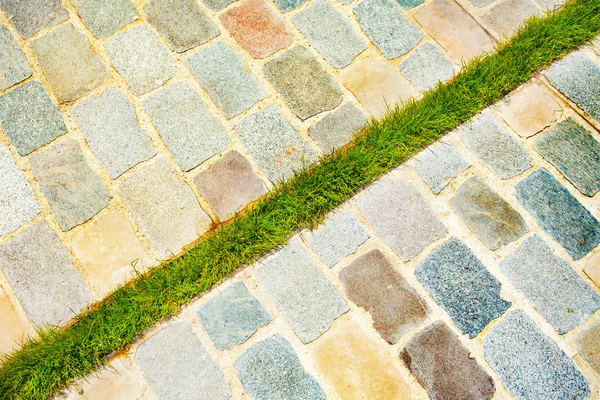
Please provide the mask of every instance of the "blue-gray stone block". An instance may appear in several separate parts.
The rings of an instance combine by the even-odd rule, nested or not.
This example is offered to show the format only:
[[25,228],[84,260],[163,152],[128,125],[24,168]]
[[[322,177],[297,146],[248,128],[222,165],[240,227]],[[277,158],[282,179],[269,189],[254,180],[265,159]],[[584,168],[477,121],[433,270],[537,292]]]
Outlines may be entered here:
[[4,25],[0,25],[0,90],[4,90],[27,78],[32,75],[32,72],[27,59],[16,41],[12,36],[9,30]]
[[454,69],[452,63],[445,58],[438,47],[430,43],[425,43],[419,47],[400,64],[400,71],[420,92],[424,92],[432,88],[439,82],[444,82],[449,79],[454,75]]
[[454,146],[450,143],[441,141],[420,152],[414,159],[413,166],[419,175],[436,195],[440,193],[448,184],[451,178],[455,178],[459,172],[467,169],[471,165],[464,160]]
[[412,8],[423,3],[425,1],[423,0],[396,0],[400,6],[403,10],[407,10]]
[[274,0],[274,2],[279,9],[284,13],[292,10],[300,6],[306,2],[308,0]]

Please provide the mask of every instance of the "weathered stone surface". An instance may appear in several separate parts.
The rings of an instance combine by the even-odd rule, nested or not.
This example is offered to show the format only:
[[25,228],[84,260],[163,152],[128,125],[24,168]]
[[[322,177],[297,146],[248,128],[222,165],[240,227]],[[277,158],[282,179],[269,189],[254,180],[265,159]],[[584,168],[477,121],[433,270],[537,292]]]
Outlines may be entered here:
[[293,22],[323,57],[335,68],[342,68],[350,64],[355,57],[367,48],[367,44],[365,40],[357,34],[352,26],[346,18],[341,13],[325,0],[319,0],[292,16]]
[[454,76],[454,68],[451,62],[446,59],[439,48],[433,44],[429,43],[425,43],[419,47],[404,60],[400,65],[400,71],[420,92],[424,92],[432,88],[440,82],[445,82]]
[[24,156],[55,139],[67,131],[62,117],[56,105],[51,101],[42,84],[36,81],[31,81],[0,96],[0,122],[3,126],[4,131],[20,155]]
[[576,260],[583,257],[600,243],[600,222],[544,168],[540,168],[519,182],[516,186],[516,197],[521,203],[533,216],[541,227],[560,244],[564,247],[571,257]]
[[340,272],[340,279],[350,300],[370,312],[373,320],[373,326],[386,341],[392,344],[396,342],[408,331],[425,321],[427,310],[425,305],[413,289],[394,268],[384,254],[376,249],[361,256]]
[[524,171],[532,166],[530,157],[519,141],[504,127],[496,120],[489,115],[484,114],[477,117],[473,120],[462,127],[462,140],[469,149],[496,175],[502,179],[509,179],[520,174]]
[[268,3],[264,0],[248,0],[240,6],[229,10],[220,16],[220,20],[225,27],[247,52],[248,51],[254,58],[264,58],[269,56],[277,51],[286,47],[292,43],[293,39],[292,33],[287,27],[281,15]]
[[190,187],[177,176],[176,172],[166,159],[159,157],[136,171],[123,182],[119,189],[119,194],[134,216],[152,245],[162,256],[167,257],[177,252],[184,246],[196,239],[210,227],[211,220],[208,216],[200,207]]
[[242,113],[266,96],[265,90],[256,78],[249,70],[245,64],[233,49],[221,42],[216,42],[205,47],[195,54],[187,59],[187,63],[192,73],[204,89],[228,119]]
[[589,363],[591,367],[600,373],[600,322],[596,321],[577,334],[575,338],[575,343],[577,350],[581,357]]
[[596,251],[586,262],[584,266],[583,271],[599,288],[600,286],[600,251]]
[[149,22],[156,28],[159,33],[173,50],[177,52],[183,52],[204,43],[220,34],[219,29],[203,11],[195,0],[152,0],[144,5],[144,12]]
[[381,238],[405,261],[413,259],[428,244],[446,235],[446,228],[437,218],[427,202],[414,186],[397,173],[388,176],[377,182],[357,196],[357,202],[359,207]]
[[55,232],[50,228],[46,222],[42,221],[37,223],[20,234],[0,245],[0,267],[31,321],[36,324],[58,324],[67,322],[92,301],[91,297],[81,275],[73,266],[68,250],[63,246]]
[[9,30],[4,25],[0,25],[0,90],[4,90],[18,83],[31,76],[32,74],[28,61],[16,41],[12,36]]
[[495,391],[495,386],[493,380],[471,355],[469,350],[461,343],[459,339],[443,321],[436,321],[423,330],[414,335],[401,352],[400,357],[406,366],[426,390],[432,399],[491,399]]
[[383,54],[386,58],[391,59],[401,56],[417,45],[424,36],[419,29],[403,15],[396,1],[390,0],[366,0],[354,7],[353,11],[362,29],[365,33]]
[[142,398],[143,393],[135,377],[123,364],[118,358],[111,362],[109,367],[103,368],[99,371],[88,377],[83,381],[77,392],[72,392],[66,400],[104,400],[112,398],[117,398],[125,400],[130,400]]
[[30,159],[31,170],[35,176],[41,189],[52,208],[53,213],[63,230],[66,231],[88,220],[109,204],[109,194],[104,184],[86,162],[79,144],[73,139],[66,139],[32,155]]
[[541,16],[543,12],[530,0],[501,0],[493,6],[481,17],[484,23],[495,31],[499,36],[510,37],[519,27],[523,25],[524,21],[534,15]]
[[177,82],[167,87],[163,88],[143,101],[143,106],[173,156],[181,168],[185,171],[189,171],[215,154],[225,150],[230,143],[230,138],[225,127],[209,110],[199,95],[185,82]]
[[260,263],[253,275],[273,302],[281,309],[288,323],[303,343],[309,343],[328,330],[332,322],[342,314],[348,311],[348,306],[341,295],[327,279],[319,269],[310,259],[296,238],[272,256]]
[[339,107],[326,115],[309,128],[309,135],[318,142],[319,146],[324,152],[328,153],[334,149],[341,147],[348,143],[354,136],[367,122],[366,115],[350,102]]
[[213,11],[219,11],[226,7],[237,0],[203,0],[203,2],[207,7]]
[[464,243],[456,238],[452,238],[439,246],[424,260],[417,265],[415,272],[416,277],[426,288],[437,303],[448,312],[459,329],[471,338],[475,337],[490,321],[499,317],[510,307],[511,303],[500,297],[501,285],[482,263]]
[[483,340],[485,358],[500,377],[503,383],[516,399],[583,399],[590,395],[587,381],[573,361],[555,344],[543,334],[531,319],[520,309],[509,314],[499,322]]
[[124,78],[132,92],[137,95],[141,95],[161,86],[176,74],[176,66],[168,51],[162,44],[158,38],[146,24],[139,24],[108,39],[104,44],[112,63],[119,74]]
[[111,35],[124,26],[138,18],[138,13],[130,0],[72,0],[73,5],[76,7],[78,13],[83,20],[87,28],[98,38],[103,38]]
[[149,138],[141,129],[138,123],[134,107],[122,92],[115,88],[109,88],[104,90],[100,96],[82,100],[71,109],[71,113],[80,130],[94,154],[107,170],[111,178],[115,179],[137,164],[154,156],[156,152],[151,143]]
[[286,12],[290,11],[298,7],[306,2],[306,0],[274,0],[275,3],[280,10],[285,13]]
[[479,177],[472,177],[464,182],[450,201],[451,207],[472,232],[491,250],[495,250],[518,239],[529,231],[528,227],[519,213],[494,191]]
[[234,362],[244,389],[255,399],[287,399],[324,400],[326,395],[312,376],[306,373],[291,345],[280,335],[275,335],[252,346]]
[[439,194],[449,183],[451,179],[456,177],[460,171],[466,170],[471,165],[464,160],[456,149],[451,143],[441,141],[418,153],[412,164],[417,172],[435,194]]
[[425,1],[423,0],[396,0],[397,2],[403,10],[407,10],[412,8],[423,3]]
[[0,354],[5,353],[9,353],[18,348],[18,344],[22,343],[26,339],[24,326],[11,301],[4,289],[0,285],[0,314],[2,317],[2,328],[0,331]]
[[592,136],[588,130],[569,118],[562,121],[536,141],[534,148],[547,160],[551,163],[582,193],[591,197],[600,190],[600,143]]
[[561,6],[566,3],[566,0],[535,0],[536,2],[542,9],[547,10],[553,10],[556,8]]
[[244,342],[261,327],[271,322],[272,318],[256,298],[250,294],[243,282],[236,282],[199,309],[197,315],[211,339],[219,350],[226,350]]
[[474,6],[479,8],[489,4],[493,2],[495,0],[470,0],[470,3]]
[[263,68],[266,77],[278,91],[294,113],[303,120],[317,114],[334,108],[342,102],[342,94],[341,89],[333,79],[322,67],[308,49],[302,46],[296,46],[266,63]]
[[293,174],[293,170],[297,170],[306,164],[310,164],[316,160],[316,154],[310,146],[284,118],[275,106],[269,106],[245,118],[235,125],[236,132],[254,159],[259,163],[265,174],[271,181],[277,181],[288,178]]
[[207,353],[196,335],[187,322],[181,322],[162,329],[140,345],[135,356],[135,362],[140,368],[156,395],[162,400],[188,399],[193,400],[228,400],[231,396],[231,389],[224,379],[223,374]]
[[25,1],[15,0],[0,0],[0,7],[4,10],[12,24],[22,38],[28,38],[42,29],[54,26],[68,19],[68,12],[62,5],[60,0],[29,0]]

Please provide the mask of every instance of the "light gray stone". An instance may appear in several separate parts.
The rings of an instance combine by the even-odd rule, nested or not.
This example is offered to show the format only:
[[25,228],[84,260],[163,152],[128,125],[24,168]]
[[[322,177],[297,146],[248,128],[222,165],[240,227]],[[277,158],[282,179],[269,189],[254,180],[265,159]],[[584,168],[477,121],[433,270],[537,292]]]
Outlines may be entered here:
[[68,13],[61,3],[61,0],[28,0],[24,1],[18,0],[0,0],[0,6],[5,12],[10,21],[19,34],[24,38],[28,38],[43,29],[54,26],[68,19]]
[[138,13],[130,0],[72,0],[73,3],[87,28],[98,38],[103,38],[111,35],[124,26],[138,18]]
[[403,61],[400,65],[400,71],[413,85],[419,92],[424,92],[434,87],[440,82],[445,82],[454,76],[454,69],[452,63],[446,59],[438,47],[430,43],[426,43],[420,46]]
[[4,90],[18,83],[31,76],[32,74],[28,61],[16,41],[12,36],[9,30],[4,25],[0,25],[0,90]]
[[524,21],[534,15],[542,16],[543,14],[540,8],[538,8],[534,2],[530,0],[500,0],[495,3],[481,18],[486,25],[494,30],[499,36],[509,37],[516,32],[516,30],[524,24]]
[[470,3],[474,6],[479,8],[487,5],[493,2],[495,0],[470,0]]
[[309,128],[309,135],[316,140],[323,151],[327,153],[335,149],[346,145],[365,125],[367,121],[364,113],[351,103],[346,103],[329,113]]
[[215,12],[221,10],[237,0],[203,0],[203,3],[210,9]]
[[470,164],[464,160],[456,149],[451,143],[441,141],[418,153],[412,165],[420,176],[436,195],[440,193],[449,183],[451,179],[457,177],[458,173],[469,168]]
[[298,7],[306,2],[306,0],[274,0],[275,3],[280,10],[285,13],[286,12],[290,11]]

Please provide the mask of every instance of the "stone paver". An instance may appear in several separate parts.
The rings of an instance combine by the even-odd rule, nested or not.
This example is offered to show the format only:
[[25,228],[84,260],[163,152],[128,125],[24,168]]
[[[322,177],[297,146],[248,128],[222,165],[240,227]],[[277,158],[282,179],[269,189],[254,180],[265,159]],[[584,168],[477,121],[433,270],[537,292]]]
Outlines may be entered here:
[[17,348],[18,348],[18,344],[22,343],[26,338],[24,326],[4,288],[0,287],[0,315],[2,315],[2,328],[0,331],[0,354],[8,353]]
[[0,25],[0,90],[4,90],[18,83],[31,76],[32,72],[27,59],[23,53],[15,39],[12,36],[10,32],[4,25]]
[[532,0],[500,0],[481,17],[484,23],[491,28],[500,36],[509,37],[516,32],[519,27],[523,25],[524,21],[534,15],[542,16],[542,12]]
[[424,92],[432,88],[440,82],[445,82],[454,76],[454,68],[451,62],[446,59],[438,47],[430,43],[426,43],[420,46],[405,59],[400,65],[400,71],[413,85],[419,92]]
[[482,7],[490,4],[495,0],[469,0],[472,5],[479,8],[480,7]]
[[277,6],[282,12],[287,12],[292,10],[300,6],[306,2],[308,0],[274,0],[274,2]]
[[6,13],[10,21],[19,34],[24,38],[28,38],[43,29],[54,26],[68,19],[68,13],[61,3],[61,0],[29,0],[25,1],[15,0],[0,0],[0,6]]
[[203,0],[203,2],[207,7],[213,11],[219,11],[223,9],[233,2],[238,1],[236,0]]
[[416,155],[412,165],[420,176],[436,195],[440,193],[449,183],[451,179],[456,177],[460,172],[469,168],[470,164],[464,160],[456,149],[451,143],[440,141]]
[[578,352],[581,356],[596,372],[600,373],[600,322],[596,321],[577,334],[575,338],[575,344]]
[[591,257],[589,257],[584,266],[583,271],[599,288],[600,286],[600,251],[596,251]]
[[326,115],[309,128],[309,135],[317,141],[321,150],[327,153],[348,143],[360,130],[367,122],[365,114],[352,103],[345,103]]
[[564,247],[567,252],[573,259],[577,260],[583,257],[600,243],[600,222],[544,168],[540,168],[529,175],[516,185],[516,197],[521,203],[533,216],[541,227],[560,244]]
[[149,138],[141,129],[138,123],[134,106],[121,91],[115,88],[109,88],[104,90],[100,96],[87,98],[77,103],[71,110],[71,114],[95,156],[107,170],[111,178],[115,179],[137,164],[154,156],[156,152],[151,143]]
[[475,337],[491,321],[502,315],[511,304],[500,296],[501,285],[482,263],[464,243],[456,238],[452,238],[436,248],[428,257],[417,265],[415,272],[416,277],[426,288],[435,301],[448,312],[459,329],[471,338]]
[[121,361],[117,359],[111,362],[108,368],[103,368],[93,377],[84,381],[78,391],[70,394],[66,400],[104,400],[112,398],[117,398],[127,400],[139,399],[143,397],[143,392],[138,383],[134,375],[128,370],[125,367]]
[[98,38],[104,38],[111,35],[124,26],[138,18],[138,13],[130,0],[72,0],[72,2],[87,28]]

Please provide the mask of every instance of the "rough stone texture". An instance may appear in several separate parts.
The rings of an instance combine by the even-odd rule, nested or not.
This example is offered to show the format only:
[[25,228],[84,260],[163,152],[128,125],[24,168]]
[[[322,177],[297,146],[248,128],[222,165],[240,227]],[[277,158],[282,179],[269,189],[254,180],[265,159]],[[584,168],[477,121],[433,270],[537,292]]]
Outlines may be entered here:
[[445,48],[456,63],[468,62],[474,57],[479,55],[485,51],[490,51],[494,48],[494,44],[490,38],[474,19],[452,0],[435,0],[420,8],[415,14],[415,18],[420,25],[432,36],[435,41]]
[[4,25],[0,25],[0,90],[4,90],[18,83],[31,76],[32,74],[28,61],[16,41],[12,36],[9,30]]
[[532,166],[531,159],[519,141],[503,126],[499,122],[489,115],[484,114],[476,118],[462,127],[462,140],[469,149],[496,175],[502,179],[509,179],[520,174]]
[[224,151],[230,143],[230,138],[225,127],[211,112],[197,93],[184,82],[177,82],[151,95],[143,101],[143,106],[173,156],[181,168],[185,171],[189,171],[217,153]]
[[18,348],[18,344],[22,343],[26,339],[24,326],[11,301],[4,289],[0,285],[0,314],[2,317],[2,328],[0,331],[0,354],[5,353],[9,353]]
[[119,74],[124,78],[132,92],[136,95],[141,95],[161,86],[176,74],[176,66],[168,51],[162,44],[158,38],[146,24],[139,24],[108,39],[104,44],[112,63]]
[[599,288],[600,286],[600,251],[596,251],[591,257],[589,257],[584,266],[583,271]]
[[449,183],[451,179],[457,177],[458,173],[469,168],[470,164],[464,160],[456,149],[451,143],[440,141],[417,154],[412,165],[420,176],[437,196]]
[[354,7],[353,11],[362,29],[375,45],[383,54],[386,58],[391,59],[401,56],[417,45],[424,36],[419,29],[403,15],[396,1],[390,0],[366,0]]
[[342,92],[339,86],[318,62],[308,49],[302,46],[296,46],[266,63],[263,68],[266,77],[277,90],[294,113],[303,120],[317,114],[334,108],[342,102]]
[[20,155],[24,156],[55,139],[67,131],[62,117],[56,105],[51,101],[42,84],[36,81],[31,81],[0,96],[0,122],[3,126],[4,131]]
[[423,0],[396,0],[397,2],[403,10],[408,10],[421,4],[425,1]]
[[119,194],[134,216],[153,247],[164,257],[169,257],[172,253],[176,253],[184,246],[196,239],[210,227],[211,219],[200,207],[194,193],[176,173],[174,169],[166,159],[159,157],[136,171],[123,182],[119,189]]
[[62,5],[60,0],[29,0],[25,1],[15,0],[0,0],[0,7],[4,10],[13,26],[22,38],[28,38],[42,29],[52,27],[68,19],[68,12]]
[[464,243],[456,238],[452,238],[436,248],[428,257],[417,265],[415,272],[416,277],[426,288],[435,301],[448,312],[459,329],[471,338],[475,337],[491,321],[499,317],[510,307],[511,303],[500,297],[501,285],[482,263]]
[[470,3],[474,6],[479,8],[487,5],[493,2],[495,0],[470,0]]
[[71,114],[95,156],[107,170],[111,178],[115,179],[137,164],[154,156],[156,152],[151,143],[149,138],[141,129],[138,123],[135,109],[124,94],[116,88],[109,88],[104,90],[99,97],[87,98],[77,103],[71,110]]
[[306,0],[274,0],[274,2],[281,11],[285,13],[300,6],[306,2]]
[[536,2],[542,9],[551,11],[558,7],[559,7],[565,4],[566,0],[536,0]]
[[311,137],[317,141],[321,150],[327,153],[331,152],[333,149],[341,147],[348,143],[354,136],[367,122],[366,117],[356,106],[349,102],[339,107],[326,115],[309,128],[309,133]]
[[329,64],[336,68],[342,68],[350,64],[355,57],[367,48],[366,40],[357,34],[348,20],[335,8],[330,3],[325,0],[319,0],[293,15],[292,19],[294,23]]
[[202,10],[195,0],[152,0],[144,5],[144,12],[149,22],[156,28],[159,33],[173,50],[177,52],[183,52],[204,43],[220,34],[218,27],[215,24]]
[[479,177],[472,177],[464,182],[450,201],[451,207],[472,232],[491,250],[495,250],[518,239],[529,231],[527,226],[520,214],[495,192]]
[[73,139],[66,139],[32,155],[30,159],[30,167],[44,195],[50,204],[54,215],[63,230],[66,231],[88,220],[109,204],[109,194],[104,184],[96,173],[90,168],[85,159],[79,144]]
[[104,400],[114,398],[126,400],[140,399],[144,395],[140,387],[135,376],[129,372],[118,358],[111,362],[109,367],[103,368],[92,376],[85,379],[77,392],[72,392],[67,398],[67,400]]
[[319,385],[312,376],[306,373],[291,345],[280,335],[275,335],[252,346],[234,362],[244,389],[256,400],[277,399],[325,400],[325,394]]
[[527,317],[523,311],[518,310],[509,314],[499,322],[483,340],[484,354],[485,358],[500,377],[503,383],[514,397],[518,400],[531,399],[583,399],[590,395],[588,382],[574,363],[562,350],[540,331],[532,320]]
[[485,13],[481,18],[486,25],[491,28],[500,36],[510,37],[523,24],[525,20],[534,15],[541,16],[543,12],[530,0],[500,0]]
[[440,82],[445,82],[454,76],[454,69],[452,63],[446,59],[439,48],[433,44],[429,43],[425,43],[419,47],[404,60],[400,65],[400,71],[411,83],[419,92],[424,92],[432,88]]
[[138,13],[130,0],[72,0],[72,2],[87,28],[98,38],[103,38],[111,35],[124,26],[138,18]]
[[316,154],[310,146],[284,118],[274,105],[268,107],[248,116],[235,125],[236,132],[252,156],[260,165],[268,179],[274,182],[289,178],[295,170],[300,169],[303,165],[310,164],[316,160]]
[[536,141],[534,148],[547,160],[551,163],[582,193],[591,197],[600,190],[600,143],[592,136],[588,130],[569,118],[562,121]]
[[363,213],[381,238],[405,261],[413,259],[428,244],[446,235],[446,228],[437,218],[427,202],[414,186],[397,173],[388,176],[377,182],[357,196],[357,203]]
[[220,16],[220,20],[225,27],[247,52],[248,51],[254,58],[264,58],[269,56],[277,51],[286,47],[292,43],[293,39],[292,33],[287,27],[283,18],[271,5],[264,0],[247,0],[240,6],[229,10]]
[[436,321],[412,337],[401,352],[400,357],[406,366],[433,399],[491,399],[495,391],[495,386],[493,380],[471,355],[470,351],[461,343],[459,339],[443,321]]
[[424,303],[412,288],[394,268],[384,254],[376,249],[361,256],[340,272],[340,279],[350,300],[370,312],[373,320],[373,326],[386,341],[392,344],[396,342],[407,332],[425,321],[427,309]]
[[521,203],[533,216],[541,227],[560,244],[561,244],[573,259],[577,260],[583,257],[600,243],[600,222],[544,168],[540,168],[519,182],[516,186],[516,197]]
[[243,282],[237,282],[227,288],[197,311],[197,315],[211,339],[219,350],[226,350],[243,343],[262,326],[271,322],[272,318],[256,298],[250,294]]
[[73,266],[68,250],[63,246],[55,232],[50,228],[46,222],[42,221],[37,223],[20,234],[0,245],[0,267],[6,278],[10,284],[29,318],[34,324],[53,324],[57,325],[68,321],[92,301],[81,274]]
[[217,42],[205,47],[195,54],[187,59],[187,63],[192,73],[204,89],[228,119],[242,113],[259,101],[265,98],[266,94],[262,86],[233,49],[221,42]]
[[333,321],[342,314],[348,311],[348,306],[341,295],[327,279],[319,269],[309,258],[297,239],[293,239],[288,245],[261,263],[252,276],[258,281],[269,297],[282,311],[288,323],[303,343],[308,343],[316,339],[328,329]]
[[326,222],[313,232],[309,231],[304,234],[307,241],[315,252],[327,265],[331,267],[337,263],[342,257],[355,252],[359,245],[369,239],[370,235],[364,226],[351,211],[342,211],[329,218]]
[[565,261],[553,254],[552,249],[537,235],[527,239],[508,257],[500,263],[500,267],[505,275],[509,278],[514,286],[522,292],[535,307],[557,331],[560,334],[564,334],[576,326],[582,323],[600,307],[600,297]]
[[203,3],[210,9],[215,12],[221,10],[237,0],[203,0]]
[[600,373],[600,321],[596,321],[577,334],[574,341],[578,352],[581,356],[595,371]]
[[10,233],[35,217],[41,210],[34,196],[33,191],[20,170],[15,164],[7,147],[0,144],[0,236]]
[[188,399],[193,400],[228,400],[231,396],[231,390],[219,368],[209,356],[196,335],[186,322],[181,322],[162,329],[140,345],[135,356],[135,362],[140,368],[156,395],[162,400]]

